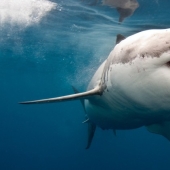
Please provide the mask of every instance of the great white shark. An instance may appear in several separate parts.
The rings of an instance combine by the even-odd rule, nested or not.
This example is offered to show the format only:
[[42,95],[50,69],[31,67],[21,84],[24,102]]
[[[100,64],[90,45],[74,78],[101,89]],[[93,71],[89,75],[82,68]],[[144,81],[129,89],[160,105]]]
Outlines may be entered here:
[[[101,0],[102,1],[102,5],[106,5],[112,7],[110,8],[115,8],[118,12],[120,16],[119,17],[119,21],[120,23],[123,22],[123,21],[125,18],[130,16],[133,15],[134,11],[139,7],[139,4],[137,0]],[[91,4],[90,2],[90,5],[97,5],[100,0],[94,0],[93,0]],[[82,0],[84,1],[86,0]]]
[[140,128],[138,127],[146,126],[149,131],[163,136],[170,140],[170,29],[157,29],[153,30],[149,30],[140,32],[125,38],[119,34],[117,41],[117,44],[111,52],[106,60],[100,66],[92,78],[87,88],[87,91],[79,93],[76,89],[74,89],[75,93],[67,96],[31,101],[21,102],[21,104],[31,104],[55,102],[70,100],[80,99],[88,118],[83,122],[88,124],[88,139],[87,148],[89,148],[95,132],[96,126],[97,126],[103,129],[112,129],[116,134],[116,130],[122,130]]
[[127,17],[131,16],[134,12],[139,6],[139,4],[137,0],[102,0],[103,5],[107,5],[113,8],[116,8],[120,16],[119,17],[119,22],[123,22],[123,20]]

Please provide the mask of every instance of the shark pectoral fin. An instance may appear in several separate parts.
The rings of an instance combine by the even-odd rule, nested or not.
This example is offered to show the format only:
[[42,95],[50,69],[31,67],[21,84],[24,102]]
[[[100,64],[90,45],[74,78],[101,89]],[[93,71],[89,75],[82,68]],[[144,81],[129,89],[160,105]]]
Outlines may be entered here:
[[90,146],[94,135],[96,129],[96,125],[90,122],[88,122],[88,139],[86,148],[87,150]]
[[[80,101],[82,105],[85,112],[86,112],[85,108],[84,99],[80,99]],[[76,94],[80,93],[73,85],[72,87],[75,94]]]
[[72,88],[75,94],[78,93],[80,93],[73,85]]
[[147,126],[146,126],[148,131],[152,133],[159,134],[163,136],[169,140],[170,142],[170,121],[166,121],[158,124],[154,124]]
[[[95,124],[91,123],[89,118],[86,119],[86,120],[81,123],[88,123],[88,139],[86,148],[87,150],[90,146],[95,132],[96,126]],[[76,95],[78,93],[80,92],[73,86],[72,87],[74,91]],[[80,99],[81,102],[86,113],[84,102],[84,99]]]

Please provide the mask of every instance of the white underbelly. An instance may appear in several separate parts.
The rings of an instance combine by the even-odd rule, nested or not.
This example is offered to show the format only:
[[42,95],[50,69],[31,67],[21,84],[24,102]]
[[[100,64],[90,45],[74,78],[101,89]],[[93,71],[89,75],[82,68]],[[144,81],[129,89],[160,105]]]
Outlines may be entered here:
[[131,103],[126,102],[121,104],[117,102],[112,102],[112,106],[111,103],[106,100],[104,101],[103,102],[102,97],[94,97],[89,100],[85,100],[85,106],[88,118],[95,124],[103,129],[132,129],[147,125],[148,125],[164,121],[165,120],[170,120],[170,115],[168,111],[162,111],[158,110],[156,111],[151,109],[145,108],[139,105]]
[[[85,106],[89,119],[99,126],[104,129],[129,129],[138,127],[163,121],[164,120],[170,120],[170,96],[168,95],[170,90],[169,83],[170,82],[169,75],[161,74],[167,69],[163,67],[154,71],[152,69],[140,68],[135,67],[136,64],[133,66],[129,64],[123,64],[121,65],[110,66],[113,68],[108,73],[106,83],[106,88],[102,96],[91,97],[89,100],[85,100]],[[90,83],[89,88],[93,88],[96,86],[96,82],[99,82],[100,77],[96,74]],[[135,61],[141,63],[140,59]],[[147,64],[143,64],[144,66]]]

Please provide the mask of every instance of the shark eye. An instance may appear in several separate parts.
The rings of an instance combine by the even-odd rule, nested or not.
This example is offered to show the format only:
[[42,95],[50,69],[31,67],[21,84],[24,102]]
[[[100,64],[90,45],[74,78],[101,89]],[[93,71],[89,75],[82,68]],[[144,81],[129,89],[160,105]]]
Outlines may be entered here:
[[166,66],[170,67],[170,62],[169,60],[166,64]]

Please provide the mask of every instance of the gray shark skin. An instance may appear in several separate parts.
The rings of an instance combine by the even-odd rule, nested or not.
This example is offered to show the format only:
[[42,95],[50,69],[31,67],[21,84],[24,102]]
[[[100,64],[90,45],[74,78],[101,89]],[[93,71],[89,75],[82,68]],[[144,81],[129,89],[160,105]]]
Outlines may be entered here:
[[122,36],[118,37],[122,40],[117,40],[118,44],[113,49],[108,57],[98,69],[92,78],[87,88],[86,92],[79,93],[75,90],[76,94],[66,96],[47,99],[32,101],[21,102],[21,104],[33,104],[79,99],[84,100],[83,105],[88,118],[84,122],[90,123],[88,127],[89,134],[88,143],[86,148],[89,148],[95,131],[96,126],[97,126],[103,129],[111,129],[116,135],[116,130],[123,130],[139,128],[139,127],[146,126],[148,131],[152,133],[159,134],[170,140],[170,29],[157,29],[151,30],[143,31],[128,37],[126,39]]
[[[102,1],[102,5],[104,5],[108,6],[112,8],[114,8],[118,11],[119,15],[119,21],[120,23],[124,21],[124,19],[132,15],[133,15],[134,11],[139,7],[139,4],[137,0],[102,0],[101,3]],[[92,6],[94,5],[97,5],[99,2],[99,0],[94,0],[90,3],[88,4]],[[84,1],[86,0],[82,0]]]
[[137,0],[102,0],[103,5],[105,5],[109,6],[113,8],[116,8],[120,16],[119,17],[119,21],[120,23],[123,22],[124,19],[132,15],[133,15],[134,11],[139,7],[139,4]]

